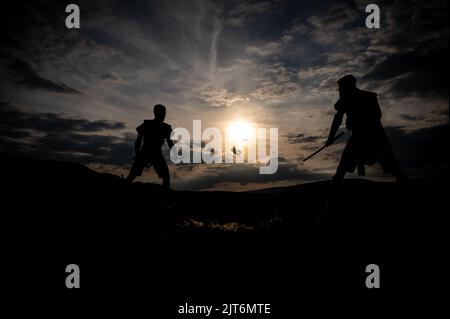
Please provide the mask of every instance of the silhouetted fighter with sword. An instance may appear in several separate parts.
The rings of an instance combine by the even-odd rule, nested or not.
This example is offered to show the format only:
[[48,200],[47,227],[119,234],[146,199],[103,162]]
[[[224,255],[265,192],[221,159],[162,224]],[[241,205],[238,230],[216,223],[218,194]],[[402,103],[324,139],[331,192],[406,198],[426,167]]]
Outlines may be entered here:
[[397,182],[404,182],[408,180],[407,174],[402,171],[396,159],[381,122],[381,111],[378,102],[376,93],[361,90],[356,87],[356,78],[351,75],[347,75],[338,80],[339,92],[340,97],[334,107],[337,112],[334,117],[328,138],[326,144],[320,149],[305,159],[307,160],[325,148],[333,144],[343,133],[335,136],[343,120],[344,115],[346,115],[346,127],[352,134],[348,141],[343,153],[335,174],[332,180],[333,185],[339,184],[344,178],[346,172],[354,172],[357,167],[359,175],[365,175],[365,165],[373,165],[377,159],[385,173],[389,172],[395,175]]

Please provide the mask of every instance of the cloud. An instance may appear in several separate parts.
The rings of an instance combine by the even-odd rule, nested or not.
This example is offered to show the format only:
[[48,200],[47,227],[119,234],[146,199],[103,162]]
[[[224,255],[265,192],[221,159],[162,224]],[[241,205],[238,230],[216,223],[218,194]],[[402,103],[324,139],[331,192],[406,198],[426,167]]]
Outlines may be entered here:
[[121,84],[125,82],[124,81],[116,72],[112,71],[112,72],[107,73],[100,76],[100,79],[113,86],[116,86]]
[[293,95],[301,91],[301,87],[298,83],[292,82],[285,82],[283,83],[269,83],[257,89],[253,92],[251,94],[252,97],[257,99],[264,100],[278,99],[288,97]]
[[430,166],[447,165],[449,159],[448,155],[449,131],[449,125],[447,124],[427,128],[423,128],[407,132],[403,127],[386,127],[386,132],[397,156],[401,164],[406,168],[414,168]]
[[447,74],[448,58],[448,49],[438,49],[432,51],[424,52],[393,53],[374,66],[372,70],[363,77],[362,80],[369,81],[385,81],[390,80],[389,92],[395,96],[418,95],[423,96],[448,97],[448,78]]
[[307,21],[312,27],[310,34],[312,40],[321,44],[334,44],[338,34],[342,31],[344,26],[356,20],[360,15],[353,7],[346,2],[342,2],[311,16]]
[[368,49],[386,52],[407,53],[419,48],[422,52],[435,49],[441,47],[448,47],[448,34],[449,30],[447,21],[448,1],[431,0],[429,1],[416,1],[412,3],[408,1],[396,1],[391,4],[383,5],[387,8],[383,12],[383,19],[382,26],[379,31],[375,35]]
[[259,87],[251,93],[251,97],[261,100],[271,100],[275,99],[278,100],[292,96],[301,92],[302,88],[297,79],[297,75],[294,70],[288,68],[284,65],[280,63],[273,64],[265,64]]
[[406,100],[413,96],[424,99],[423,103],[430,105],[430,99],[434,99],[433,107],[442,102],[437,101],[448,97],[448,78],[445,71],[448,67],[448,41],[442,41],[448,37],[448,26],[443,17],[449,5],[442,1],[421,2],[414,5],[406,1],[382,2],[382,24],[380,29],[375,32],[364,27],[364,3],[348,1],[322,10],[308,19],[309,34],[311,41],[321,44],[324,54],[310,66],[299,69],[299,79],[309,93],[325,95],[335,99],[336,80],[349,72],[359,78],[358,83],[364,88],[374,90],[386,99],[396,99],[396,108],[408,108]]
[[245,48],[245,51],[250,54],[255,54],[259,56],[264,57],[275,54],[279,53],[282,48],[281,43],[275,42],[271,42],[258,46],[254,46],[250,45]]
[[334,30],[339,29],[343,27],[357,18],[358,16],[357,12],[346,2],[342,2],[331,7],[323,11],[308,18],[308,22],[313,26],[319,29]]
[[97,132],[107,130],[115,130],[124,129],[125,127],[124,122],[112,122],[104,120],[90,121],[85,119],[66,116],[62,114],[48,113],[26,113],[18,110],[3,102],[0,111],[0,120],[3,125],[12,129],[23,129],[34,130],[47,133],[80,132],[86,133]]
[[338,66],[330,65],[326,65],[324,66],[317,66],[309,67],[299,70],[298,74],[301,80],[309,80],[316,77],[321,76],[328,77],[326,78],[333,77],[338,73],[342,71]]
[[75,161],[87,164],[98,163],[116,165],[127,165],[133,148],[134,134],[110,134],[125,129],[124,123],[101,120],[95,121],[89,121],[85,119],[75,118],[53,113],[27,113],[16,109],[9,104],[2,102],[0,110],[0,138],[2,146],[0,148],[1,152],[18,152],[25,155],[41,158],[46,158]]
[[131,159],[133,152],[133,144],[135,137],[134,135],[115,136],[111,135],[102,135],[92,134],[88,135],[72,132],[68,132],[63,134],[50,133],[38,139],[33,146],[33,150],[30,154],[37,157],[50,158],[80,162],[88,165],[93,164],[116,165],[124,167],[131,164]]
[[202,99],[208,104],[215,108],[226,107],[238,102],[249,100],[238,94],[232,93],[227,90],[223,88],[209,88],[200,94]]
[[296,133],[290,133],[285,135],[288,139],[288,143],[296,144],[307,143],[313,143],[322,142],[326,137],[327,136],[307,135],[304,133],[294,134]]
[[252,19],[256,17],[257,15],[269,12],[275,8],[276,4],[274,1],[243,1],[239,3],[239,4],[229,11],[226,21],[227,24],[233,26],[243,26],[247,22]]
[[[20,78],[15,83],[15,84],[27,87],[31,89],[37,89],[44,90],[57,93],[74,94],[82,94],[77,90],[70,87],[64,83],[56,83],[41,76],[39,74],[32,65],[27,62],[20,59],[10,56],[6,58],[13,61],[8,65],[9,69],[13,71]],[[0,58],[4,59],[5,55],[0,55]]]
[[420,117],[407,114],[401,114],[400,116],[401,118],[406,120],[409,121],[420,121],[421,119]]

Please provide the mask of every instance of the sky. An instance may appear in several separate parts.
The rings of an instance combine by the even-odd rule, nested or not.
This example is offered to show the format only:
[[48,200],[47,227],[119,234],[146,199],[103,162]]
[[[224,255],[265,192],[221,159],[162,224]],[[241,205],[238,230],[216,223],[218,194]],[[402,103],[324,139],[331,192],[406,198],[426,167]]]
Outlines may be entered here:
[[[65,1],[37,1],[2,2],[0,41],[0,152],[19,154],[36,158],[63,160],[82,163],[98,171],[126,175],[134,153],[135,128],[145,119],[151,119],[154,104],[164,104],[167,108],[166,123],[192,131],[192,120],[202,120],[202,128],[215,127],[223,130],[234,120],[245,120],[257,127],[277,127],[279,132],[279,168],[274,175],[261,175],[255,164],[170,164],[173,188],[181,190],[246,190],[289,185],[327,179],[334,174],[346,138],[306,162],[301,161],[325,142],[334,113],[334,104],[338,98],[336,80],[349,73],[357,77],[359,88],[377,92],[383,115],[382,121],[400,163],[411,176],[448,176],[448,22],[448,1],[268,1],[209,1],[203,0],[125,1],[114,0],[76,1],[81,10],[81,29],[66,29]],[[370,3],[377,3],[381,10],[380,29],[367,29],[365,6]],[[159,182],[153,170],[147,169],[140,181]],[[376,165],[368,170],[368,178],[384,178]]]

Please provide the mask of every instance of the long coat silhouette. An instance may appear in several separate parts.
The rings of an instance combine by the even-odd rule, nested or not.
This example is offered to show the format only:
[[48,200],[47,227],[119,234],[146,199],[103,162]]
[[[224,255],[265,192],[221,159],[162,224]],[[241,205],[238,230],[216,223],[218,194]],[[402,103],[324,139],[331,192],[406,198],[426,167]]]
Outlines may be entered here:
[[372,92],[361,90],[356,87],[356,80],[352,75],[348,75],[338,80],[340,97],[334,107],[337,112],[334,118],[327,145],[333,144],[334,137],[343,119],[346,114],[346,127],[352,134],[344,150],[335,175],[333,178],[334,182],[338,182],[342,180],[346,172],[354,172],[357,167],[360,175],[364,175],[365,171],[365,165],[373,165],[378,160],[384,172],[388,172],[392,173],[396,176],[398,181],[403,181],[407,179],[407,175],[402,171],[396,159],[381,122],[382,113],[378,103],[377,94]]

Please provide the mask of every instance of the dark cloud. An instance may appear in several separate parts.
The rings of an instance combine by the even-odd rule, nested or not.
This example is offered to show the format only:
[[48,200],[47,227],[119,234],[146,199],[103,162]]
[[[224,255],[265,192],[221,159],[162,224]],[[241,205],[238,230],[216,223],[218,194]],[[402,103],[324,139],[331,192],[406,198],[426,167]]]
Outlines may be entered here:
[[100,78],[104,80],[121,80],[120,76],[119,76],[114,72],[109,72],[109,73],[101,75]]
[[263,14],[279,9],[282,5],[282,1],[264,0],[262,1],[239,1],[227,12],[226,17],[227,15],[226,23],[232,26],[241,26],[245,24]]
[[[42,37],[44,32],[43,28],[50,25],[55,26],[59,24],[64,26],[65,15],[58,14],[61,12],[65,13],[65,7],[67,4],[53,0],[42,0],[38,1],[9,1],[2,4],[2,9],[0,13],[2,24],[0,42],[2,49],[6,47],[17,49],[25,49],[32,39]],[[54,28],[55,33],[59,29]]]
[[432,127],[419,129],[408,132],[403,127],[386,127],[386,132],[397,156],[401,164],[406,168],[416,168],[429,166],[448,165],[449,124],[445,124]]
[[10,56],[0,55],[0,59],[11,61],[8,66],[9,69],[14,72],[19,79],[15,82],[15,84],[27,87],[30,89],[38,89],[45,90],[58,93],[75,94],[82,94],[78,90],[74,89],[63,83],[56,83],[45,78],[39,75],[39,73],[27,62],[23,60]]
[[0,137],[1,143],[0,152],[15,152],[34,157],[76,161],[87,164],[97,163],[122,166],[130,164],[129,158],[133,151],[134,134],[111,135],[105,134],[101,135],[94,133],[121,130],[125,128],[123,122],[112,122],[103,120],[95,121],[89,121],[85,119],[75,118],[52,113],[26,113],[16,109],[5,103],[0,103]]
[[19,139],[28,137],[32,134],[30,132],[18,129],[12,128],[2,128],[0,131],[0,136],[14,139]]
[[407,114],[401,114],[400,117],[405,120],[410,121],[420,121],[421,119],[421,117],[411,115]]
[[447,72],[448,66],[448,49],[438,49],[433,51],[423,52],[418,51],[403,53],[396,53],[390,55],[379,63],[367,74],[361,79],[364,81],[383,81],[392,80],[389,91],[396,96],[416,95],[425,96],[444,97],[448,96],[448,76]]
[[336,4],[332,6],[326,10],[322,11],[315,15],[311,16],[308,20],[310,24],[319,29],[326,30],[335,30],[341,28],[347,24],[353,21],[360,16],[357,11],[354,5],[350,3],[352,1],[343,1],[343,2]]
[[369,70],[362,79],[371,82],[388,81],[389,85],[388,91],[392,96],[401,97],[414,95],[422,97],[432,97],[437,98],[448,97],[448,24],[447,19],[448,1],[432,0],[428,1],[396,1],[392,3],[381,4],[381,8],[385,7],[381,28],[370,41],[369,49],[374,52],[378,52],[377,62],[364,64]]
[[312,67],[304,68],[300,71],[300,78],[306,79],[307,86],[317,87],[326,92],[334,91],[336,78],[351,72],[361,79],[361,84],[368,88],[378,90],[382,85],[383,93],[388,92],[390,97],[402,98],[413,95],[422,98],[437,98],[448,97],[448,77],[446,73],[448,68],[448,25],[447,21],[448,1],[435,0],[425,1],[382,1],[377,3],[381,9],[381,26],[379,30],[369,30],[364,27],[365,14],[364,9],[366,4],[360,1],[347,1],[332,5],[308,18],[309,26],[309,35],[311,40],[320,44],[324,53],[318,56]]
[[123,167],[131,164],[131,156],[133,153],[133,148],[135,136],[131,135],[119,136],[87,135],[76,133],[68,133],[64,134],[50,134],[38,139],[33,146],[34,150],[29,153],[39,157],[47,157],[75,161],[87,164],[98,164],[117,165]]
[[388,52],[413,52],[414,50],[429,51],[444,47],[448,47],[448,31],[449,31],[447,18],[448,14],[448,1],[442,0],[416,1],[399,0],[394,2],[386,1],[380,3],[383,15],[382,20],[382,26],[371,43],[371,47]]
[[115,72],[112,71],[112,72],[107,73],[100,76],[100,79],[105,81],[111,84],[112,85],[118,85],[123,83],[124,82],[122,78]]
[[47,133],[61,133],[74,131],[88,133],[93,132],[97,132],[105,130],[116,130],[125,128],[125,124],[122,122],[112,122],[103,120],[93,121],[89,121],[85,119],[70,117],[61,114],[49,113],[25,113],[13,108],[4,102],[0,108],[0,122],[2,125],[12,129],[21,129],[34,130]]

